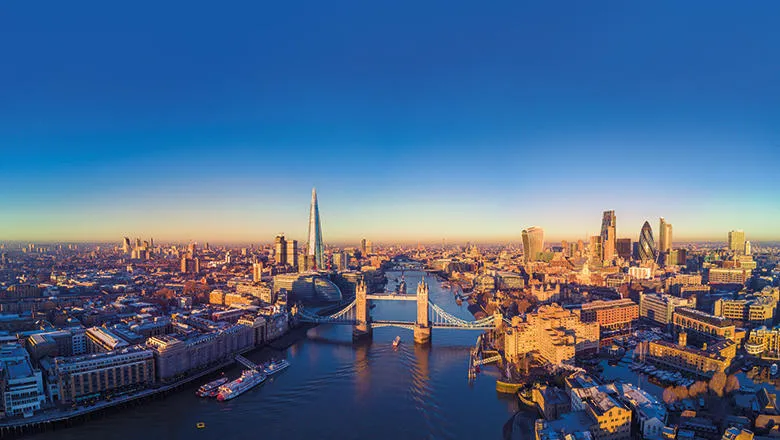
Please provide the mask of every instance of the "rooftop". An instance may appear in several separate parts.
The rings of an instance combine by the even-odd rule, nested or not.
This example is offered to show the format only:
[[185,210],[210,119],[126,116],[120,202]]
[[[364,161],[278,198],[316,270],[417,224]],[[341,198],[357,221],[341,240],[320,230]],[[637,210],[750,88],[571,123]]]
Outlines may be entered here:
[[724,327],[734,326],[733,322],[727,318],[717,316],[695,309],[688,307],[678,307],[674,313],[679,315],[715,326],[723,328]]

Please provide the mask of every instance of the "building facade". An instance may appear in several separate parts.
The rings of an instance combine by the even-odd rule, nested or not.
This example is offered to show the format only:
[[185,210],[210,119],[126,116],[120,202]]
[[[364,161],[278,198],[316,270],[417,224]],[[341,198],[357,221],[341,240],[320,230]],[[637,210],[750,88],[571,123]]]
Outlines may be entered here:
[[62,402],[77,402],[92,399],[98,399],[113,393],[130,392],[146,388],[155,383],[155,364],[152,351],[140,346],[133,346],[116,351],[72,357],[55,358],[55,372]]
[[0,385],[2,393],[2,409],[5,416],[31,416],[36,411],[40,410],[46,399],[41,371],[33,369],[28,352],[17,342],[0,346]]
[[542,228],[535,226],[529,228],[522,231],[524,262],[536,261],[538,255],[544,250],[544,232]]
[[679,307],[690,307],[692,308],[696,306],[696,300],[695,296],[688,298],[680,298],[665,294],[641,293],[640,298],[639,311],[640,317],[645,318],[663,325],[672,323],[673,312]]
[[601,300],[583,304],[581,310],[581,320],[584,322],[597,322],[602,329],[613,330],[629,327],[633,321],[637,320],[639,316],[639,306],[629,298],[605,301]]
[[638,258],[643,261],[654,261],[656,257],[656,249],[651,226],[646,220],[640,231],[640,235],[638,243]]

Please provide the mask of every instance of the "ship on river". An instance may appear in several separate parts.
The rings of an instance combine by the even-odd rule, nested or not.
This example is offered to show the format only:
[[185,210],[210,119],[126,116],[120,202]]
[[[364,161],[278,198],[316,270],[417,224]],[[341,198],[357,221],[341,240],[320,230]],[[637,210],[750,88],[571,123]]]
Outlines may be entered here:
[[219,391],[216,397],[218,401],[225,401],[230,400],[239,396],[245,392],[264,382],[268,376],[264,372],[252,369],[253,370],[244,370],[241,376],[237,379],[219,387]]
[[198,397],[212,397],[216,396],[218,388],[227,382],[229,378],[223,377],[220,378],[203,385],[195,392]]

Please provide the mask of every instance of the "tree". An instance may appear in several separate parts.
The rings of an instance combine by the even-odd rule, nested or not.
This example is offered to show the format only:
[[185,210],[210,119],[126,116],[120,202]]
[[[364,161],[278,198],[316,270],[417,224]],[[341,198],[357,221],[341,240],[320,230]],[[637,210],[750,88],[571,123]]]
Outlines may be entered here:
[[688,389],[686,387],[679,385],[681,386],[674,387],[673,391],[678,400],[682,400],[686,399],[690,397]]
[[676,395],[675,394],[673,387],[670,386],[665,389],[664,389],[662,397],[664,402],[668,404],[668,403],[672,403],[677,401],[678,400]]
[[710,389],[719,397],[723,397],[724,393],[724,389],[726,384],[727,378],[724,372],[716,372],[710,380],[709,385]]
[[728,376],[724,387],[725,393],[730,393],[739,389],[740,388],[740,384],[738,379],[735,375],[731,374],[733,375]]
[[697,381],[689,387],[689,393],[692,398],[693,397],[703,394],[707,393],[708,389],[708,384],[704,381]]

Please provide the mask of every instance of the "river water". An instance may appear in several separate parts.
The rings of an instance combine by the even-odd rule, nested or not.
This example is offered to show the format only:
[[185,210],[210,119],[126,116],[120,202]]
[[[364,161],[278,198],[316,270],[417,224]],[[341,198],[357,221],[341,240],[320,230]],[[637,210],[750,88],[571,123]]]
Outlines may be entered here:
[[[169,397],[102,416],[73,427],[30,437],[43,440],[97,438],[128,439],[222,439],[235,438],[258,439],[500,439],[503,426],[519,408],[515,396],[499,394],[494,390],[497,372],[493,367],[485,368],[473,384],[466,382],[469,350],[480,332],[468,330],[433,330],[432,345],[422,347],[414,344],[412,332],[404,329],[384,328],[375,329],[372,342],[353,345],[350,326],[324,325],[309,330],[306,337],[281,352],[267,348],[250,353],[247,357],[256,362],[285,356],[292,364],[288,369],[256,388],[229,402],[200,399],[194,395],[198,382]],[[473,319],[465,304],[458,306],[451,292],[443,288],[434,276],[419,272],[404,272],[409,293],[414,293],[418,282],[424,277],[430,286],[430,299],[448,312],[463,319]],[[415,321],[417,303],[410,301],[379,301],[371,312],[375,319],[402,319]],[[388,289],[395,289],[400,272],[388,272]],[[238,366],[224,370],[232,378],[241,374]],[[397,351],[392,348],[392,341],[397,335],[403,339]],[[205,422],[206,428],[196,429],[197,422]]]

